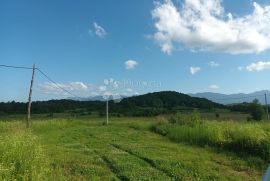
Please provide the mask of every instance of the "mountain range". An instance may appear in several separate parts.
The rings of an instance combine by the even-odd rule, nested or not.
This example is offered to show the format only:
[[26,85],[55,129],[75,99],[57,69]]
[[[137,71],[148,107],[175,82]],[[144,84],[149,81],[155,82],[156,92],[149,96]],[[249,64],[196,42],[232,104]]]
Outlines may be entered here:
[[[207,92],[199,93],[187,94],[192,97],[205,98],[212,101],[217,103],[226,105],[229,104],[233,104],[247,102],[251,102],[255,99],[258,99],[261,104],[265,104],[265,94],[267,94],[268,102],[269,104],[270,102],[270,91],[268,90],[260,90],[262,91],[258,91],[250,93],[246,93],[226,94],[219,93]],[[105,97],[100,95],[101,96],[96,96],[81,98],[77,98],[71,97],[67,99],[69,99],[79,101],[106,101],[106,99]],[[116,97],[111,96],[110,95],[109,100],[113,100],[116,102],[118,102],[125,98],[129,97],[133,97],[131,96],[124,96],[123,95]]]
[[[71,100],[80,101],[107,101],[107,98],[106,97],[101,95],[96,95],[98,96],[81,97],[80,98],[72,97],[68,97],[67,99]],[[127,97],[128,96],[119,95],[121,96],[109,96],[108,100],[111,101],[109,100],[114,100],[115,102],[119,102],[123,99]]]
[[191,94],[187,94],[193,97],[205,98],[214,102],[222,104],[233,104],[247,102],[251,102],[255,99],[258,99],[261,104],[265,104],[265,94],[267,94],[268,102],[269,104],[270,102],[270,91],[268,90],[260,90],[262,91],[258,91],[250,93],[244,94],[246,93],[229,94],[225,94],[208,92]]

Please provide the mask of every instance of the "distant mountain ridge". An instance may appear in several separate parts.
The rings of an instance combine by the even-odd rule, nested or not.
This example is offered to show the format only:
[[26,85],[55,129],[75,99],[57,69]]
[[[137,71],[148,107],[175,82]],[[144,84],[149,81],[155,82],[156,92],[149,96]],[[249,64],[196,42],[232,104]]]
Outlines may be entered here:
[[[70,100],[81,101],[106,101],[107,99],[103,96],[99,95],[97,96],[81,97],[82,98],[71,97],[66,98]],[[118,101],[118,102],[123,99],[127,97],[128,96],[126,96],[121,95],[116,97],[110,96],[109,96],[108,100],[110,100]]]
[[205,98],[214,102],[222,104],[232,104],[246,102],[251,102],[255,99],[258,99],[261,104],[265,104],[265,99],[264,94],[267,93],[268,103],[270,103],[270,91],[268,90],[260,90],[262,91],[258,91],[250,93],[244,94],[246,93],[229,94],[225,94],[208,92],[192,94],[187,94],[193,97],[196,97]]

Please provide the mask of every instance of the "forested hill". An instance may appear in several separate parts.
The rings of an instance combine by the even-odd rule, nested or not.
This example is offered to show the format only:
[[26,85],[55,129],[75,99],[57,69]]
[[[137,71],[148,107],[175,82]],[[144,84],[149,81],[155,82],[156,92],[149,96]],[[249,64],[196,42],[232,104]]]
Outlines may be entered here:
[[[161,114],[174,112],[180,110],[191,109],[196,108],[201,109],[224,108],[224,106],[210,101],[204,98],[199,98],[191,97],[185,94],[180,93],[171,91],[165,91],[161,92],[149,93],[148,94],[126,98],[125,98],[118,103],[110,100],[110,112],[117,114],[139,116],[148,116]],[[105,102],[99,101],[85,101],[63,100],[51,100],[49,101],[41,101],[33,102],[32,107],[32,113],[59,113],[63,112],[82,113],[87,113],[97,112],[100,114],[105,114]],[[22,114],[26,113],[27,103],[20,103],[12,101],[14,102],[0,103],[0,115],[11,114]]]
[[123,99],[120,103],[122,106],[126,106],[130,107],[134,106],[139,107],[155,107],[157,108],[161,107],[169,109],[176,107],[198,108],[204,109],[219,108],[224,108],[224,106],[220,104],[216,103],[215,103],[204,98],[191,97],[191,96],[177,92],[173,91],[163,91],[161,92],[149,93],[147,94],[131,97]]

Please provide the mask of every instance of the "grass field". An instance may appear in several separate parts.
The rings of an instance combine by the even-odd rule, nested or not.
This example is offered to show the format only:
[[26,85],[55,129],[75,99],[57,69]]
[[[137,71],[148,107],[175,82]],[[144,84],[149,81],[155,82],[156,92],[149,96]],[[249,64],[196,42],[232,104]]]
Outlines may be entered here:
[[32,125],[32,129],[26,130],[20,120],[16,121],[0,122],[0,176],[1,180],[95,180],[261,180],[262,175],[268,163],[259,157],[250,155],[242,156],[231,151],[226,151],[215,147],[192,144],[188,142],[179,140],[176,143],[168,137],[152,132],[150,128],[157,123],[156,118],[112,118],[109,125],[102,125],[103,118],[85,118],[78,119],[49,119],[35,120]]

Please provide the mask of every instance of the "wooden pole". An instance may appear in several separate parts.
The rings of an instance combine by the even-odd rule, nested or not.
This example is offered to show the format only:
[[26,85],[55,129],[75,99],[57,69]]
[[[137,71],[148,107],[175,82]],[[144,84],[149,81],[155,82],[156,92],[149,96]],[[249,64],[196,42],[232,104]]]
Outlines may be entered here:
[[108,119],[109,105],[108,104],[109,100],[107,99],[109,99],[107,95],[106,108],[106,124],[108,125],[109,120]]
[[30,87],[29,93],[28,104],[28,114],[27,118],[26,127],[29,128],[30,126],[31,111],[32,95],[32,91],[34,80],[35,75],[35,71],[36,67],[35,69],[35,64],[33,64],[32,77]]
[[266,114],[267,117],[267,120],[269,120],[269,116],[268,107],[267,98],[267,94],[265,92],[265,99],[266,111],[267,116]]

